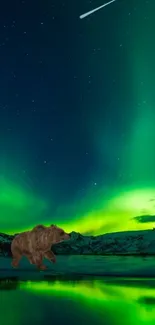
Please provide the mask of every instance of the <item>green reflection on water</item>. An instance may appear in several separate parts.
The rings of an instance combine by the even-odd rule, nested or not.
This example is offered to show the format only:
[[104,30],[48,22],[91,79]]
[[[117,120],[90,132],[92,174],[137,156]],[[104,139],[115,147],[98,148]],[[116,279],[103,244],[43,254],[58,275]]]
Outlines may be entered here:
[[68,310],[70,314],[70,321],[74,322],[74,324],[78,324],[79,320],[79,313],[85,317],[84,323],[90,325],[94,324],[115,325],[121,324],[128,325],[137,325],[144,324],[153,325],[155,321],[155,281],[143,281],[136,280],[128,281],[119,280],[108,281],[103,279],[101,280],[60,281],[56,280],[51,282],[43,281],[45,282],[18,282],[18,287],[11,290],[1,290],[1,319],[3,320],[2,324],[11,325],[13,321],[18,325],[25,325],[29,320],[29,324],[40,324],[44,321],[45,315],[52,316],[53,321],[59,325],[59,322],[57,318],[60,311],[65,325],[65,317],[68,317],[66,310]]

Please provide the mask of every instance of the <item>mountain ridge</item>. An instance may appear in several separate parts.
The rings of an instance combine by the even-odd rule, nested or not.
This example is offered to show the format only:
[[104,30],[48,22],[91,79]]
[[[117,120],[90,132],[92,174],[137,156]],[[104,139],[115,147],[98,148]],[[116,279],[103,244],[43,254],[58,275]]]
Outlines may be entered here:
[[[155,229],[141,230],[123,231],[103,234],[95,236],[86,236],[74,231],[70,232],[71,240],[54,245],[53,245],[52,249],[56,255],[62,255],[155,255]],[[7,257],[11,257],[11,243],[13,239],[17,234],[11,235],[0,233],[0,256]]]

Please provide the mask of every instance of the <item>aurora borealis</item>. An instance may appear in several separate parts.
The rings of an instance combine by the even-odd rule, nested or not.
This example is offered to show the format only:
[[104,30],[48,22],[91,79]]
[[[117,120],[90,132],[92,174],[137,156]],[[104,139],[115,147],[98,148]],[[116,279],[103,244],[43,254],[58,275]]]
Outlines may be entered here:
[[7,0],[0,13],[1,21],[0,51],[1,55],[0,74],[0,199],[0,232],[11,233],[29,229],[37,223],[51,224],[56,223],[68,231],[78,231],[84,234],[98,234],[115,231],[135,229],[146,229],[154,227],[155,221],[155,154],[154,150],[155,136],[155,94],[154,90],[155,80],[155,51],[154,38],[155,22],[154,18],[155,4],[153,0],[137,0],[135,4],[131,0],[117,1],[111,6],[81,21],[79,15],[103,4],[96,0],[91,4],[85,1],[67,1],[55,1],[51,4],[46,0],[40,4],[35,0],[32,5],[26,1],[17,2],[15,7]]

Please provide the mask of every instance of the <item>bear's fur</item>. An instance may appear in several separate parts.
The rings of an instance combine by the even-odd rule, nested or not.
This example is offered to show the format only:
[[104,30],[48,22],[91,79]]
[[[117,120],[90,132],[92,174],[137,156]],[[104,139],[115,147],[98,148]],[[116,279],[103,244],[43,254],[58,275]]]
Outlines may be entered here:
[[56,258],[54,254],[51,250],[51,246],[54,244],[59,243],[65,240],[69,240],[70,236],[62,229],[54,225],[47,227],[43,225],[36,225],[31,231],[23,232],[15,236],[11,244],[11,249],[13,258],[12,263],[12,267],[18,267],[19,261],[21,260],[22,256],[26,256],[30,263],[36,265],[39,270],[45,270],[46,266],[42,262],[44,257],[53,262],[54,263],[56,262]]

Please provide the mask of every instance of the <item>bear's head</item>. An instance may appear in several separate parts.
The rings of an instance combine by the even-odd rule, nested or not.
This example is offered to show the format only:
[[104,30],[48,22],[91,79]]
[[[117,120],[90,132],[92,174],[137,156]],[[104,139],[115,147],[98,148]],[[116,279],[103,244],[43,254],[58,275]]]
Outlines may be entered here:
[[60,243],[62,242],[70,239],[70,235],[63,230],[64,229],[57,227],[59,226],[53,225],[52,224],[49,228],[49,230],[53,236],[52,239],[52,243],[55,244]]
[[40,225],[36,225],[38,226],[34,227],[32,231],[35,232],[39,240],[39,236],[41,240],[42,237],[42,240],[48,242],[52,244],[55,244],[60,243],[66,240],[68,240],[70,239],[70,235],[63,230],[64,229],[57,227],[59,226],[54,225],[48,226]]

